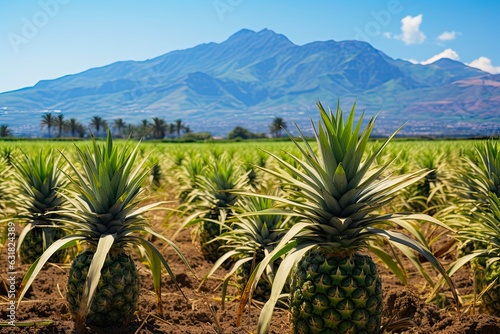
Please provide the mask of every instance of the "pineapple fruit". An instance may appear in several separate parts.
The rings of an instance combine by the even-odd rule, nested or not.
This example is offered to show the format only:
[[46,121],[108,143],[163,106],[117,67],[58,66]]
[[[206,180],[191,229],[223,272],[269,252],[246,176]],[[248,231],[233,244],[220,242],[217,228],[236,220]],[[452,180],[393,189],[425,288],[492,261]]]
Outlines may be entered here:
[[389,165],[374,166],[374,162],[395,134],[390,137],[374,152],[366,154],[368,141],[375,122],[373,117],[361,132],[362,118],[355,124],[354,105],[346,120],[338,104],[336,112],[328,111],[318,102],[320,117],[318,128],[314,128],[317,150],[313,149],[300,130],[302,144],[294,141],[302,156],[288,155],[295,163],[289,163],[276,155],[272,155],[283,167],[278,170],[266,170],[279,179],[287,195],[283,198],[275,197],[293,208],[290,214],[298,218],[275,248],[257,267],[250,279],[240,304],[242,309],[269,263],[280,257],[285,256],[274,278],[271,296],[261,312],[258,327],[259,334],[268,332],[272,312],[291,271],[290,298],[291,321],[294,333],[379,333],[382,308],[382,283],[373,260],[366,251],[371,249],[374,241],[383,237],[403,248],[412,249],[426,257],[445,277],[448,283],[453,286],[443,267],[424,244],[399,232],[389,230],[391,223],[407,227],[408,220],[417,219],[439,223],[428,215],[415,215],[379,213],[380,209],[394,197],[396,192],[424,177],[427,172],[423,171],[391,178],[382,175]]
[[[138,302],[139,292],[139,281],[138,272],[134,263],[130,255],[114,247],[107,255],[101,270],[101,277],[97,286],[93,302],[86,320],[87,324],[94,324],[100,326],[107,326],[110,324],[121,326],[129,321],[135,310]],[[75,319],[77,317],[81,302],[85,281],[95,253],[95,249],[89,249],[77,255],[72,263],[69,274],[67,286],[67,298],[70,312]]]
[[[144,182],[151,173],[144,167],[146,159],[136,162],[139,144],[132,149],[128,143],[123,147],[115,147],[109,130],[106,141],[101,145],[93,138],[92,145],[83,149],[76,147],[80,169],[67,158],[66,159],[75,176],[70,178],[73,188],[65,194],[70,200],[73,209],[66,211],[64,223],[72,233],[60,239],[50,246],[38,260],[34,262],[21,282],[19,302],[48,258],[57,250],[78,243],[82,245],[83,251],[74,258],[70,269],[67,288],[67,298],[70,312],[75,320],[75,327],[77,332],[84,330],[84,324],[102,326],[118,326],[126,324],[136,310],[139,293],[139,279],[136,267],[130,253],[131,247],[137,247],[146,257],[152,273],[154,289],[157,297],[158,311],[162,317],[161,282],[161,273],[162,265],[170,275],[172,272],[165,259],[152,243],[144,238],[144,234],[150,234],[172,246],[170,239],[152,230],[143,214],[161,203],[155,203],[144,206],[141,203]],[[178,248],[173,247],[177,253],[194,275],[187,261]],[[172,279],[176,282],[174,275]]]

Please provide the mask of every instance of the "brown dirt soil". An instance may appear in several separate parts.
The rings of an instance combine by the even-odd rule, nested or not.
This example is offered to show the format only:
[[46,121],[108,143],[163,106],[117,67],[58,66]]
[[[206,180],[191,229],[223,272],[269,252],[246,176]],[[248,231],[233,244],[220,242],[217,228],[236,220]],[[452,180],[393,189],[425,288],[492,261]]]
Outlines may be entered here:
[[[239,328],[235,324],[238,301],[228,301],[224,310],[221,309],[219,278],[223,277],[227,271],[220,269],[215,278],[208,281],[198,290],[198,281],[192,276],[172,249],[155,240],[154,242],[166,257],[188,301],[184,299],[167,274],[163,273],[162,292],[164,319],[160,318],[156,311],[156,304],[151,277],[147,268],[142,263],[136,262],[141,278],[141,292],[137,311],[132,321],[124,328],[88,328],[88,333],[193,333],[197,334],[218,333],[256,333],[256,325],[259,314],[259,305],[254,305],[242,318],[242,324]],[[409,333],[413,334],[444,333],[470,334],[477,333],[487,334],[500,333],[500,318],[485,314],[476,308],[475,314],[460,312],[451,304],[448,297],[444,297],[443,309],[424,301],[429,289],[420,275],[409,270],[409,286],[402,285],[394,275],[383,266],[378,265],[383,281],[384,304],[382,333]],[[32,289],[25,298],[16,312],[16,322],[50,320],[52,324],[36,327],[9,327],[0,329],[2,333],[73,333],[73,325],[64,296],[69,265],[46,265],[35,281]],[[192,243],[189,230],[185,230],[175,240],[199,278],[203,277],[211,268],[211,264],[203,258],[198,246]],[[7,316],[8,300],[6,296],[5,283],[7,276],[7,250],[5,246],[0,252],[0,271],[3,282],[0,282],[0,322],[8,321]],[[278,309],[272,317],[271,333],[290,333],[288,312]],[[455,274],[453,279],[461,295],[471,294],[472,290],[472,278],[469,270],[465,269]],[[29,266],[23,265],[18,268],[17,284],[18,284]],[[162,218],[156,215],[153,221],[159,232]],[[163,233],[170,237],[173,233],[172,229]],[[442,295],[450,295],[445,291]]]

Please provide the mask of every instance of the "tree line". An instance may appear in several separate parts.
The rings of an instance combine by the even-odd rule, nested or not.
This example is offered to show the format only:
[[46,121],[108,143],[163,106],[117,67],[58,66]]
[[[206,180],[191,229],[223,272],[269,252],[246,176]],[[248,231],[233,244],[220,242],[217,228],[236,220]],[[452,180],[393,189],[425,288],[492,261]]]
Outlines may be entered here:
[[[245,128],[241,126],[236,126],[228,135],[228,139],[252,139],[267,138],[267,134],[262,132],[254,133]],[[283,132],[287,128],[286,123],[283,118],[279,117],[275,117],[269,127],[269,131],[272,138],[278,138],[282,136]]]
[[[93,116],[87,126],[86,126],[75,118],[65,119],[64,114],[60,113],[55,114],[50,111],[41,115],[40,128],[46,129],[49,138],[78,137],[82,138],[87,134],[90,129],[95,137],[104,136],[109,128],[115,137],[122,137],[162,139],[166,137],[175,138],[179,138],[183,135],[189,135],[193,131],[181,119],[177,119],[172,123],[168,123],[164,118],[154,117],[151,121],[144,119],[138,124],[133,124],[125,122],[122,118],[114,119],[111,124],[105,119],[99,116]],[[247,139],[266,138],[267,134],[263,132],[255,133],[241,126],[236,126],[228,135],[228,139]],[[278,138],[283,135],[283,130],[286,130],[286,123],[282,117],[275,117],[269,127],[269,132],[271,137]],[[0,137],[13,137],[12,131],[6,124],[0,125]]]
[[87,126],[85,126],[75,118],[65,120],[64,115],[60,113],[56,115],[50,112],[42,115],[39,127],[47,129],[49,139],[55,135],[58,138],[71,136],[72,137],[83,137],[87,134],[89,129],[96,137],[104,136],[109,128],[115,137],[130,137],[145,138],[164,139],[167,135],[180,138],[181,134],[191,133],[191,129],[180,119],[175,120],[173,123],[169,123],[163,118],[154,117],[151,122],[144,118],[139,124],[133,124],[125,122],[122,118],[114,119],[111,125],[106,119],[99,116],[93,116]]

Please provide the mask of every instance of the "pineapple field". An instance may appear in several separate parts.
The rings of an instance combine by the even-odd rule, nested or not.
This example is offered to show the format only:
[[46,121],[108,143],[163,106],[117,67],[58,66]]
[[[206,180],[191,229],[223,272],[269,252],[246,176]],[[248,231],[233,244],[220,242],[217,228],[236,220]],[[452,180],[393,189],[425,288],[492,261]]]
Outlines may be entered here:
[[112,136],[84,141],[0,141],[0,322],[2,333],[353,333],[500,333],[500,145],[498,140],[407,140],[394,138],[398,131],[386,139],[369,138],[377,120],[356,119],[354,111],[328,110],[318,103],[320,119],[314,126],[315,138],[306,138],[301,131],[289,141],[172,143],[113,140]]

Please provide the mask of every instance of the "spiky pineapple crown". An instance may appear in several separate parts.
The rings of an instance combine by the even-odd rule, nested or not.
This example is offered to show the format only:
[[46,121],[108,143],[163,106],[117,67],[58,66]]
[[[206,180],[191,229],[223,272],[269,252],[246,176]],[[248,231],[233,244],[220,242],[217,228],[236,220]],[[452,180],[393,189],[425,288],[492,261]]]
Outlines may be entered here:
[[139,226],[148,226],[142,213],[152,206],[140,207],[142,185],[149,175],[149,171],[144,167],[145,159],[134,165],[138,152],[138,145],[133,148],[126,144],[120,149],[115,149],[109,132],[106,141],[101,145],[96,140],[92,140],[92,147],[76,148],[80,168],[65,157],[75,176],[69,178],[73,184],[72,197],[68,197],[74,207],[74,211],[66,213],[69,218],[66,222],[72,225],[92,243],[96,242],[102,235],[111,234],[116,234],[115,243],[119,243],[122,238],[127,236]]
[[[222,234],[220,238],[226,241],[224,248],[229,250],[236,249],[240,254],[247,253],[252,255],[258,250],[262,251],[265,249],[268,251],[278,243],[280,239],[286,232],[286,228],[290,218],[279,214],[273,214],[272,210],[277,208],[276,201],[268,198],[246,196],[239,200],[234,208],[235,215],[230,222],[231,226],[230,230]],[[252,214],[266,211],[270,212],[267,214]]]
[[308,239],[329,248],[338,249],[353,249],[364,246],[373,236],[366,232],[366,228],[384,221],[386,217],[374,214],[392,199],[396,192],[425,175],[426,171],[422,170],[414,173],[392,178],[382,177],[390,162],[374,168],[377,158],[399,129],[372,153],[366,155],[368,142],[375,123],[375,117],[371,118],[362,132],[363,114],[355,125],[354,119],[355,103],[345,121],[339,105],[335,113],[328,111],[328,113],[318,101],[317,105],[320,111],[320,121],[317,129],[313,124],[318,154],[311,146],[300,130],[302,145],[295,141],[296,146],[302,154],[302,158],[289,154],[292,163],[272,154],[284,168],[277,171],[267,170],[284,182],[283,186],[288,189],[291,205],[303,222],[307,222],[306,233],[301,233],[300,238],[304,240]]
[[8,164],[6,159],[0,156],[0,207],[1,213],[0,211],[0,216],[3,216],[8,205],[14,194],[15,188],[13,185],[13,172],[11,166]]
[[58,192],[63,188],[66,187],[69,181],[60,168],[60,156],[54,156],[53,151],[45,152],[41,150],[38,154],[31,157],[25,154],[20,159],[15,162],[14,166],[17,174],[18,188],[18,216],[29,221],[43,222],[48,223],[54,212],[63,208],[67,200]]
[[475,160],[469,159],[469,166],[472,170],[472,176],[469,184],[473,191],[476,191],[481,198],[488,198],[488,192],[491,192],[500,197],[500,146],[498,140],[487,140],[481,145],[477,145],[475,148],[476,155],[474,159]]
[[214,158],[212,162],[212,167],[208,170],[206,174],[198,175],[196,179],[196,190],[190,196],[191,200],[188,199],[188,202],[202,198],[204,203],[195,203],[204,207],[212,209],[225,208],[229,207],[235,204],[238,196],[229,190],[242,189],[248,185],[249,178],[234,161],[230,160],[226,154],[222,154],[220,157]]
[[458,234],[458,239],[462,241],[475,241],[479,242],[483,249],[475,249],[474,251],[481,253],[482,256],[493,258],[497,261],[500,261],[500,210],[500,198],[495,193],[490,192],[485,200],[487,201],[488,205],[487,210],[480,210],[471,214],[475,221],[473,224],[464,225]]

